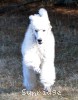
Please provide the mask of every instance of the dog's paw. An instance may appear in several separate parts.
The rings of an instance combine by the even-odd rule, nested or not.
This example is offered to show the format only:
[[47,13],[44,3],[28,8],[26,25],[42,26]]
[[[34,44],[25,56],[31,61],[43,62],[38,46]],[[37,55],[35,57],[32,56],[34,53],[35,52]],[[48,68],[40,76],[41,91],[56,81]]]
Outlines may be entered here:
[[52,90],[51,86],[46,86],[45,88],[44,86],[44,91],[49,92],[53,91]]

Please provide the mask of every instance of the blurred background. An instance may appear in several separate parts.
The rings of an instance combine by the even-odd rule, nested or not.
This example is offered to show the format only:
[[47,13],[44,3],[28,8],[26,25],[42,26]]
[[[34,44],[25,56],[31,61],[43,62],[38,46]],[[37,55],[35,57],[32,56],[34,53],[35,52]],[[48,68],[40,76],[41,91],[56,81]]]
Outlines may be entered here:
[[[78,0],[0,0],[0,100],[46,100],[78,100]],[[55,62],[56,74],[57,76],[56,81],[53,87],[54,90],[62,92],[61,93],[60,97],[56,92],[56,95],[50,94],[52,95],[43,95],[42,92],[37,96],[26,95],[22,95],[22,89],[24,88],[22,84],[23,77],[22,76],[22,63],[21,46],[24,36],[26,30],[29,23],[29,18],[28,20],[29,15],[36,13],[41,7],[45,8],[48,12],[50,21],[53,28],[52,29],[55,39]],[[34,91],[43,91],[40,88],[40,86],[37,87],[39,88]]]

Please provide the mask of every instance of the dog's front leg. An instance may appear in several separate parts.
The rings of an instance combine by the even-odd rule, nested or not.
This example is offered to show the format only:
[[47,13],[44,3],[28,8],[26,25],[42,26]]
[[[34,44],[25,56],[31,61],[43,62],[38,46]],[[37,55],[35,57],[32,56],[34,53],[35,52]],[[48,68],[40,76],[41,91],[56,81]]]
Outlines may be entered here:
[[51,88],[50,87],[54,84],[55,80],[55,68],[53,63],[51,62],[53,61],[45,61],[42,66],[42,68],[40,78],[42,85],[43,83],[44,89],[45,90],[50,91]]
[[24,64],[23,65],[23,83],[27,90],[33,90],[36,86],[37,85],[36,82],[36,75],[33,69],[31,69]]

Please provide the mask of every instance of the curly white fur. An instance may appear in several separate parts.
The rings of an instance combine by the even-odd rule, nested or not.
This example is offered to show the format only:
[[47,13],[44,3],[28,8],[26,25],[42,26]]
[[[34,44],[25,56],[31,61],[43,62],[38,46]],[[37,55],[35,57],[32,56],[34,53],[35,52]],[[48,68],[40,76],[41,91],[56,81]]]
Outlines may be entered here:
[[55,42],[53,34],[51,31],[51,27],[47,12],[44,8],[42,8],[39,10],[39,14],[36,14],[29,16],[30,22],[27,32],[26,31],[25,36],[24,41],[23,41],[21,50],[23,58],[23,72],[24,82],[24,86],[25,86],[27,90],[33,90],[31,89],[35,88],[36,84],[36,72],[40,74],[40,80],[44,87],[44,89],[47,89],[54,84],[55,80],[55,69],[54,65],[55,51]]

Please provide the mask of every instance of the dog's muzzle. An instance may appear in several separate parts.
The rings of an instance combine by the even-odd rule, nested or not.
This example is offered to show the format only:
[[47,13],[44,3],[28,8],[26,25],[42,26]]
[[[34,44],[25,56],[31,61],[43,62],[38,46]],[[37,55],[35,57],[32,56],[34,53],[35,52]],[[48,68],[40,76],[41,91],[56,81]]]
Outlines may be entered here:
[[38,39],[37,42],[38,40],[38,44],[42,44],[42,39]]

